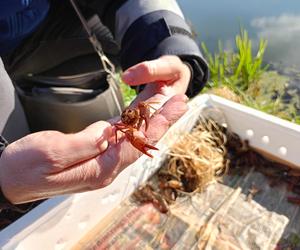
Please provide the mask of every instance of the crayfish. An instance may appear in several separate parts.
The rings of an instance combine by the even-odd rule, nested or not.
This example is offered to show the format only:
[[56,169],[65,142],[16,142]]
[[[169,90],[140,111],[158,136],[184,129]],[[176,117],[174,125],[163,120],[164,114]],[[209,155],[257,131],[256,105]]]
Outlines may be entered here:
[[115,132],[116,144],[117,142],[117,132],[120,131],[124,133],[126,138],[128,139],[133,146],[143,153],[152,158],[153,156],[147,152],[148,149],[157,150],[157,148],[147,143],[146,138],[139,135],[138,136],[138,132],[142,125],[143,121],[145,121],[145,131],[147,131],[149,124],[150,114],[151,116],[150,108],[154,108],[150,106],[150,103],[140,102],[136,108],[127,108],[122,112],[121,117],[121,122],[115,123],[114,125],[116,128]]
[[152,186],[148,184],[142,187],[141,187],[133,193],[133,197],[138,201],[141,203],[152,203],[154,207],[160,211],[162,213],[166,213],[169,211],[167,202],[166,201],[159,193],[155,192]]

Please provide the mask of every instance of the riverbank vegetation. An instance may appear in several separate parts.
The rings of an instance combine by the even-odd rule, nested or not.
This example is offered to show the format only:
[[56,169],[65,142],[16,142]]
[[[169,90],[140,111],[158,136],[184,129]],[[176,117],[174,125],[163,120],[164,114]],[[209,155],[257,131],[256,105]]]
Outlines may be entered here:
[[212,54],[204,43],[201,44],[205,57],[209,64],[210,74],[210,78],[204,92],[215,94],[231,100],[279,117],[300,124],[300,98],[298,97],[297,90],[289,89],[289,77],[281,75],[276,71],[269,69],[269,65],[265,63],[263,59],[267,46],[267,41],[261,38],[256,53],[253,53],[252,42],[249,38],[246,30],[241,29],[240,33],[235,38],[235,49],[227,51],[224,49],[220,41],[218,45],[218,52]]
[[133,101],[136,96],[136,91],[132,88],[126,84],[122,81],[120,76],[118,77],[119,79],[121,92],[123,96],[123,99],[125,107],[126,107]]
[[[235,38],[235,47],[231,50],[225,50],[220,40],[218,44],[218,52],[211,53],[203,42],[201,45],[205,57],[209,65],[210,73],[210,78],[208,83],[205,88],[201,93],[211,93],[251,107],[287,120],[300,124],[300,99],[298,94],[298,90],[289,88],[289,77],[279,74],[277,71],[269,69],[269,65],[264,62],[264,55],[267,48],[267,41],[261,38],[254,54],[253,43],[250,39],[246,30],[241,29],[240,33]],[[125,84],[121,82],[121,90],[124,96],[125,106],[129,105],[136,95],[135,91]]]

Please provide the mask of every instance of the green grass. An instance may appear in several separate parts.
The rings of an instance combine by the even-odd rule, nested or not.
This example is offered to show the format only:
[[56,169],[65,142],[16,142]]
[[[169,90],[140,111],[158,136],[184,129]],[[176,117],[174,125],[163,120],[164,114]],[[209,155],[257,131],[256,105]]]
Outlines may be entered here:
[[[210,79],[204,91],[214,90],[226,87],[231,92],[237,96],[241,103],[251,107],[293,122],[300,124],[300,99],[298,95],[292,93],[288,102],[283,99],[287,92],[288,78],[279,74],[274,71],[268,71],[268,65],[264,65],[263,60],[267,45],[266,39],[260,39],[257,51],[253,54],[253,49],[252,42],[249,38],[247,31],[242,28],[239,33],[235,38],[235,48],[231,51],[225,51],[221,41],[218,42],[218,52],[213,54],[209,52],[206,45],[202,43],[204,54],[209,64],[210,74]],[[127,85],[123,83],[119,74],[118,76],[125,104],[127,107],[136,96],[136,92]],[[217,93],[223,93],[222,89]]]
[[[291,94],[288,103],[284,98],[287,92],[287,88],[289,79],[281,75],[274,71],[267,71],[268,65],[263,64],[264,53],[267,47],[267,40],[260,39],[257,52],[253,54],[252,42],[249,38],[247,31],[241,29],[240,33],[235,38],[235,48],[231,51],[225,51],[220,40],[218,44],[218,52],[213,54],[209,52],[206,45],[202,43],[204,54],[209,64],[210,74],[210,79],[205,91],[209,91],[219,89],[224,87],[236,95],[237,95],[240,102],[248,106],[290,121],[300,124],[300,116],[299,112],[300,106],[300,99],[297,94]],[[222,91],[216,91],[216,93],[222,93]]]
[[209,87],[214,87],[227,86],[233,89],[237,87],[240,90],[246,90],[252,82],[258,80],[262,73],[265,72],[268,66],[263,66],[263,58],[267,45],[267,41],[263,39],[260,40],[258,50],[255,56],[253,56],[252,51],[252,41],[249,39],[247,31],[241,29],[240,33],[235,37],[235,41],[236,51],[225,51],[221,41],[219,41],[218,46],[218,53],[213,54],[209,52],[205,43],[202,43],[202,47],[206,58],[209,64],[210,76]]
[[119,72],[117,75],[117,78],[120,85],[121,92],[123,97],[125,107],[126,107],[135,99],[136,95],[136,91],[122,81],[120,74]]

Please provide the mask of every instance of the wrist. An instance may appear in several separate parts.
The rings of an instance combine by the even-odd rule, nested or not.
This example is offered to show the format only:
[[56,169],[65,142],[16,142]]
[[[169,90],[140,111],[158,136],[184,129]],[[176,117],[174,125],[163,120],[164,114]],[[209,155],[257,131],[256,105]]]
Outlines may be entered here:
[[191,72],[191,76],[187,92],[186,91],[187,96],[192,97],[200,93],[204,86],[207,81],[207,75],[203,69],[204,67],[198,60],[190,56],[180,56],[181,60],[190,68]]
[[[2,190],[2,181],[1,183],[2,177],[0,173],[0,211],[3,209],[9,209],[13,207],[15,206],[7,199]],[[5,138],[0,135],[0,169],[1,167],[1,162],[2,154],[7,146],[8,146],[8,142],[5,139]],[[1,174],[2,171],[0,171]]]

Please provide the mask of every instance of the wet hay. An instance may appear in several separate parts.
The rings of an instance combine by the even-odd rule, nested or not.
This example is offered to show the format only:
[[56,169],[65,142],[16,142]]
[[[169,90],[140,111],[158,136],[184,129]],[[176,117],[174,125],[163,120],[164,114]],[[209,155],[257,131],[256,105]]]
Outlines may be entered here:
[[[199,122],[190,133],[183,134],[177,142],[172,147],[164,164],[145,186],[140,187],[134,194],[140,202],[139,197],[143,197],[142,202],[153,202],[153,200],[160,200],[160,203],[173,204],[176,200],[177,196],[182,195],[189,195],[196,192],[201,192],[210,184],[217,182],[223,182],[223,177],[227,175],[233,175],[244,176],[251,171],[256,171],[261,173],[267,177],[271,187],[278,185],[283,185],[295,195],[286,197],[289,202],[300,205],[300,171],[283,164],[269,159],[249,146],[249,141],[241,139],[238,135],[225,127],[220,125],[213,120],[200,117]],[[258,193],[262,191],[254,186],[249,190],[248,199],[249,200]]]
[[[266,177],[270,187],[283,186],[287,191],[289,195],[284,198],[288,203],[292,203],[297,206],[300,205],[300,171],[283,164],[269,159],[250,146],[248,140],[243,140],[236,134],[225,127],[220,125],[213,120],[201,117],[198,123],[190,133],[186,133],[173,145],[164,164],[145,186],[140,187],[134,194],[134,196],[138,202],[151,202],[161,213],[168,213],[170,206],[175,203],[177,197],[187,196],[192,197],[193,194],[204,191],[210,184],[218,182],[223,183],[226,176],[244,176],[244,178],[252,172],[258,172],[262,174]],[[258,187],[252,184],[246,197],[246,201],[250,202],[255,195],[265,192]],[[283,237],[281,241],[277,244],[278,249],[286,249],[281,246],[296,246],[290,239],[292,234],[289,233],[287,237]],[[210,225],[209,229],[203,226],[201,236],[212,233],[211,229],[216,227]],[[201,244],[207,245],[208,240],[204,240]],[[236,185],[236,191],[239,189]]]

